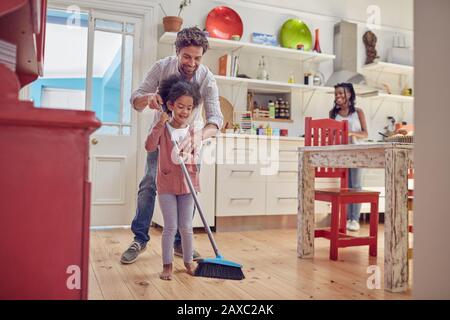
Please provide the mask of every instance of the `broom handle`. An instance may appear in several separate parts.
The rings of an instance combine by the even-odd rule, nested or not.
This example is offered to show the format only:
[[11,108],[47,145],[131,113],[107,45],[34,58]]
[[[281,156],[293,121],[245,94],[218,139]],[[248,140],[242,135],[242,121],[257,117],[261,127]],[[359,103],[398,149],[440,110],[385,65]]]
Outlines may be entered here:
[[196,206],[198,210],[206,232],[207,232],[208,236],[214,251],[217,258],[223,258],[219,251],[217,245],[213,236],[210,228],[203,213],[203,211],[197,196],[196,191],[193,185],[185,164],[182,158],[179,154],[179,150],[177,142],[175,141],[170,133],[170,130],[166,121],[166,127],[169,132],[170,137],[176,152],[179,163],[180,164],[185,178],[187,182],[192,195]]

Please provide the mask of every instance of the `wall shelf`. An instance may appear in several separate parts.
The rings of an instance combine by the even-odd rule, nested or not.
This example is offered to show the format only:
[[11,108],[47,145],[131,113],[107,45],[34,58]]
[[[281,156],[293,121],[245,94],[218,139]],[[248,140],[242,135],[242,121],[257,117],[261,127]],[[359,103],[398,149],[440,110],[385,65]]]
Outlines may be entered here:
[[375,100],[382,100],[392,102],[411,103],[415,102],[414,101],[414,97],[412,96],[407,96],[392,94],[377,92],[376,94],[368,96],[362,98],[366,99]]
[[[208,37],[209,44],[211,49],[225,50],[230,51],[238,51],[243,54],[256,54],[285,59],[295,60],[303,62],[320,62],[331,61],[335,59],[335,55],[329,54],[302,51],[286,48],[264,45],[241,41],[226,40]],[[174,44],[176,37],[176,33],[172,32],[166,32],[160,37],[159,42],[162,44]]]
[[289,123],[293,123],[293,120],[289,119],[280,119],[262,118],[252,118],[253,121],[262,122],[272,122]]
[[218,84],[239,85],[246,84],[249,91],[268,93],[289,93],[294,89],[304,91],[313,91],[334,92],[334,88],[330,87],[320,86],[313,86],[295,83],[291,83],[275,81],[270,81],[254,79],[220,76],[215,74],[215,78]]
[[410,66],[391,63],[383,62],[376,62],[374,63],[373,63],[362,66],[362,70],[367,71],[373,71],[383,73],[388,73],[400,75],[406,75],[404,76],[412,75],[414,71],[414,67]]

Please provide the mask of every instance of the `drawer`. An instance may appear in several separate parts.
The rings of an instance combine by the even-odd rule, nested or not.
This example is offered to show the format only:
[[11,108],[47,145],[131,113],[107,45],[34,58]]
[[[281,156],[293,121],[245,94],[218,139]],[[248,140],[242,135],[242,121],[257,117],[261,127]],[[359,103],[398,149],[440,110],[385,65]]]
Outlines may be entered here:
[[217,143],[216,149],[217,161],[218,164],[247,164],[251,163],[250,159],[254,159],[254,163],[257,163],[258,159],[258,145],[256,139],[234,138],[225,138],[221,137],[223,138],[218,138]]
[[278,159],[280,161],[285,161],[298,163],[298,153],[297,149],[293,149],[283,148],[280,147]]
[[277,183],[271,182],[273,183],[267,183],[266,204],[266,213],[270,215],[297,214],[298,200],[298,190],[297,183]]
[[216,209],[216,216],[237,216],[260,215],[265,215],[265,204],[266,184],[258,182],[241,183],[239,182],[219,182],[217,186]]
[[268,175],[267,176],[267,181],[270,182],[291,182],[296,183],[298,180],[298,163],[296,162],[275,162],[271,164],[274,169],[274,174]]
[[231,164],[229,165],[226,164],[222,165],[217,165],[217,176],[218,184],[225,182],[260,182],[265,182],[265,176],[262,176],[260,172],[261,167],[260,165],[240,164]]
[[298,162],[298,148],[304,145],[303,141],[299,142],[295,141],[283,141],[280,143],[279,152],[279,161],[289,161]]

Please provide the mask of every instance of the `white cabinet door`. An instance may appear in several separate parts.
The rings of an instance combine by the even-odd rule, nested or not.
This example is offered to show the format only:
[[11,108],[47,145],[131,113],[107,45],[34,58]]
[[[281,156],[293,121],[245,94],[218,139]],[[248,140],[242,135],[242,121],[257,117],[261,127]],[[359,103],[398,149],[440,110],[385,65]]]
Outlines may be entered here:
[[275,169],[275,174],[271,175],[267,175],[267,181],[268,183],[273,182],[288,182],[297,183],[298,179],[298,164],[295,162],[277,162],[274,167],[278,169],[276,171]]
[[298,187],[296,182],[281,183],[269,182],[267,183],[266,198],[266,215],[273,215],[297,214],[298,200]]
[[238,216],[261,215],[265,215],[265,204],[266,184],[263,182],[248,182],[244,183],[240,182],[226,182],[226,180],[218,180],[216,202],[217,200],[216,211],[216,216]]
[[256,182],[260,182],[264,183],[265,179],[265,176],[261,175],[261,166],[257,165],[249,164],[226,164],[222,165],[217,165],[217,176],[218,182],[238,182],[243,183]]

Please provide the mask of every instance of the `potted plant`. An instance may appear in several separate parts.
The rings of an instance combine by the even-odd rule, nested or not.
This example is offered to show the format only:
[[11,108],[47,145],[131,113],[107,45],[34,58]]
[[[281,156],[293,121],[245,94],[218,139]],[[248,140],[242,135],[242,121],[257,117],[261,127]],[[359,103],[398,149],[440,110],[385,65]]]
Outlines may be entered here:
[[180,31],[183,20],[181,17],[181,13],[184,8],[185,7],[191,4],[191,0],[182,0],[180,3],[179,7],[179,11],[177,16],[168,16],[160,3],[159,4],[165,16],[164,15],[163,21],[164,31],[167,32],[176,32]]

